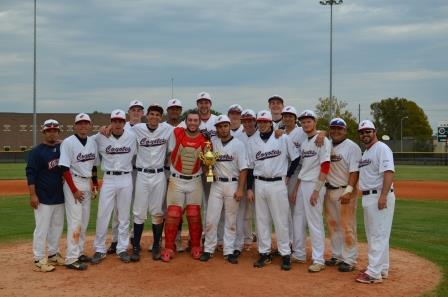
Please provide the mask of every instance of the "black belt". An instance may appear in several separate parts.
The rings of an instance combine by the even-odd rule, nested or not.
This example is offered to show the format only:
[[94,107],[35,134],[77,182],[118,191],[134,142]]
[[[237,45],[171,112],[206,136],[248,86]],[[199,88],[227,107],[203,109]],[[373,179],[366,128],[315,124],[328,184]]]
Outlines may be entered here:
[[106,171],[105,174],[110,175],[123,175],[128,174],[131,172],[116,171]]
[[[362,195],[365,195],[376,194],[379,192],[376,190],[368,190],[366,191],[362,191]],[[394,192],[394,189],[390,189],[389,193],[390,192]]]
[[238,178],[234,177],[230,178],[222,177],[216,177],[215,179],[216,181],[227,182],[233,182],[238,181]]
[[333,190],[344,188],[348,187],[346,186],[342,186],[338,187],[334,186],[329,183],[325,183],[325,187],[328,189]]
[[254,176],[254,178],[262,181],[266,181],[270,182],[279,181],[283,179],[282,177],[275,177],[271,178],[259,176]]
[[91,177],[86,177],[75,174],[73,174],[73,176],[85,179],[87,179]]
[[155,173],[159,173],[164,171],[164,168],[153,169],[143,168],[137,168],[137,171],[146,173],[150,173],[154,174]]
[[189,176],[184,175],[173,173],[170,175],[173,177],[182,178],[180,179],[190,180],[200,176],[201,175]]
[[165,171],[166,170],[170,170],[170,166],[164,166]]

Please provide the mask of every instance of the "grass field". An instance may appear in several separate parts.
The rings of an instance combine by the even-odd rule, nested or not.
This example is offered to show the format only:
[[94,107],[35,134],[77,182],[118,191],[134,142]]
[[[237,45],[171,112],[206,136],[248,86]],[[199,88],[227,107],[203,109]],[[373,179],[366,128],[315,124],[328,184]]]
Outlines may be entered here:
[[[448,166],[425,166],[403,165],[396,165],[396,180],[427,180],[444,181],[448,181]],[[0,179],[25,179],[25,170],[26,164],[22,163],[0,163]],[[100,174],[101,177],[101,171]]]

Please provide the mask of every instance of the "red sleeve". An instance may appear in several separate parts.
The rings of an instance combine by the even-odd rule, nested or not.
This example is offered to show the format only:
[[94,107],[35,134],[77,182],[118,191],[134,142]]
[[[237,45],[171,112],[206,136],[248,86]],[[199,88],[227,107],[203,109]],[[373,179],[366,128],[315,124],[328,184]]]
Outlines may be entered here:
[[76,193],[78,190],[73,181],[72,176],[69,170],[65,170],[63,174],[64,178],[68,185],[72,193]]
[[326,174],[328,174],[330,170],[330,162],[328,161],[321,163],[321,173]]

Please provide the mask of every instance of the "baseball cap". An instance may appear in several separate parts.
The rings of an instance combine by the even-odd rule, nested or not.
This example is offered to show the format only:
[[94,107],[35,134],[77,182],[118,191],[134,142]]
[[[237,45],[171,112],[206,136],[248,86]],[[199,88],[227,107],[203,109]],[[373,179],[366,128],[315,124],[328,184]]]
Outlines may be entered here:
[[126,122],[126,117],[125,112],[119,109],[117,109],[111,112],[111,119],[110,117],[111,121],[113,119],[118,119],[125,120]]
[[236,112],[242,113],[243,109],[241,106],[242,105],[236,104],[231,105],[228,109],[228,113],[232,111],[238,111]]
[[269,103],[273,100],[277,100],[281,101],[282,105],[284,102],[283,98],[278,95],[274,95],[272,96],[268,99],[268,103]]
[[358,129],[358,131],[366,129],[371,129],[375,130],[375,127],[373,123],[369,120],[364,120],[360,122]]
[[148,107],[147,111],[149,114],[149,112],[154,110],[160,112],[163,116],[164,109],[163,111],[163,107],[156,103],[157,104],[152,104]]
[[202,92],[198,94],[196,100],[197,103],[198,101],[203,99],[208,100],[211,102],[212,100],[210,94],[206,92]]
[[216,126],[221,123],[227,122],[230,123],[230,120],[227,115],[220,115],[215,119],[215,123],[214,125]]
[[49,119],[45,121],[42,127],[42,131],[44,131],[50,129],[58,129],[56,130],[60,131],[59,123],[55,120],[53,119]]
[[291,106],[287,106],[283,108],[282,113],[282,114],[287,113],[295,115],[297,118],[297,112],[295,108]]
[[246,110],[243,110],[241,115],[241,119],[256,119],[256,114],[253,110],[249,109],[244,109]]
[[272,115],[270,111],[263,110],[259,112],[258,112],[256,121],[272,121]]
[[132,100],[134,101],[131,101],[128,108],[130,109],[131,108],[135,106],[140,107],[143,109],[144,109],[143,103],[141,101],[137,100]]
[[78,113],[80,114],[76,115],[75,120],[75,124],[82,121],[86,121],[91,122],[91,120],[88,114],[84,113]]
[[171,99],[170,99],[167,104],[167,109],[171,107],[181,107],[182,109],[182,103],[179,99],[175,98]]
[[316,119],[317,117],[314,111],[310,110],[305,110],[301,112],[298,118],[300,121],[301,119],[309,117],[310,118]]
[[347,126],[345,121],[341,118],[335,118],[330,121],[330,127],[341,127],[346,128]]

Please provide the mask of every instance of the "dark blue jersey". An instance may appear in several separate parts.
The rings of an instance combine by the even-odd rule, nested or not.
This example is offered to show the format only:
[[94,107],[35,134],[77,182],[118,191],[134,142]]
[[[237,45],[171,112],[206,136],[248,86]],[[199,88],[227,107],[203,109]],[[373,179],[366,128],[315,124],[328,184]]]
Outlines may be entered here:
[[64,203],[62,176],[62,169],[58,166],[60,154],[60,144],[56,144],[55,146],[51,146],[44,144],[39,144],[30,151],[26,171],[28,185],[35,185],[35,190],[40,203],[51,205]]

